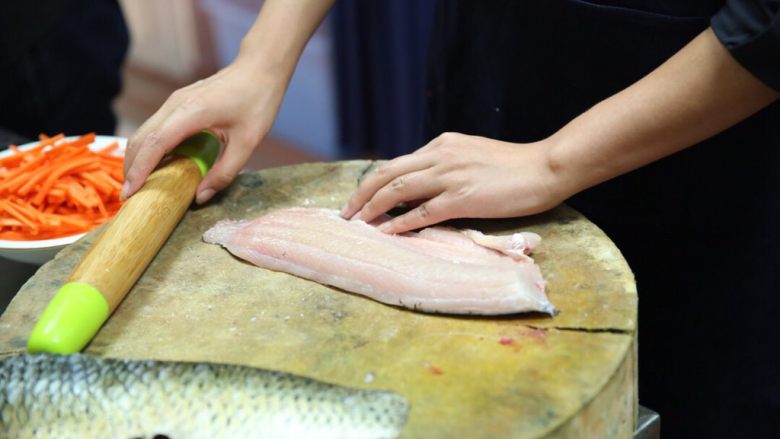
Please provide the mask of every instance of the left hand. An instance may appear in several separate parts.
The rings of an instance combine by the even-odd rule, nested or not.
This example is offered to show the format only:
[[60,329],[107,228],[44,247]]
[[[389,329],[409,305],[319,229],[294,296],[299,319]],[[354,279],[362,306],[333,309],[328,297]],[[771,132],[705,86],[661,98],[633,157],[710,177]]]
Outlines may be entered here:
[[499,218],[535,214],[554,207],[570,195],[556,182],[559,178],[549,158],[549,146],[544,141],[526,144],[518,144],[456,133],[444,133],[412,154],[399,157],[386,163],[363,181],[342,211],[344,218],[371,221],[403,202],[423,202],[412,210],[380,225],[380,230],[389,233],[400,233],[434,224],[452,218]]

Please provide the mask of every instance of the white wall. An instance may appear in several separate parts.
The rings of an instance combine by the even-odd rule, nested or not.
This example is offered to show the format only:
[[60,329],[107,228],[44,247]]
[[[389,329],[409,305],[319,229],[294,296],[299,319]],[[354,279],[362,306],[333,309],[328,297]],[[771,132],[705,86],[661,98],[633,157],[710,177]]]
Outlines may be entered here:
[[[334,49],[332,41],[329,22],[326,20],[315,33],[302,54],[277,118],[271,132],[274,136],[290,142],[311,153],[326,159],[336,158],[338,154],[338,130]],[[238,52],[240,41],[253,23],[261,2],[244,0],[199,0],[202,8],[212,19],[217,63],[222,67],[232,61]]]
[[121,0],[122,9],[131,31],[131,43],[128,59],[133,64],[155,72],[174,81],[190,80],[200,66],[200,50],[197,39],[193,7],[192,2],[185,0]]

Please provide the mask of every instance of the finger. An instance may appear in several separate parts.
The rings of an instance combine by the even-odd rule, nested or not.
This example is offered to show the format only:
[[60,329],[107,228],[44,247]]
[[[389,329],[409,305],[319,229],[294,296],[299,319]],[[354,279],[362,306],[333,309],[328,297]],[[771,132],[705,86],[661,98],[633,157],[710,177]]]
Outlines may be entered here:
[[390,234],[398,234],[435,224],[454,217],[451,211],[451,204],[445,196],[441,195],[424,203],[404,214],[385,222],[378,227],[380,231]]
[[409,154],[392,160],[384,164],[375,172],[364,179],[361,183],[356,191],[342,210],[341,215],[345,218],[350,218],[363,207],[365,203],[371,199],[378,190],[399,176],[426,169],[434,165],[433,161],[425,154]]
[[443,134],[436,137],[431,140],[426,144],[415,151],[415,153],[418,153],[430,151],[430,150],[435,148],[443,143],[443,137],[447,137]]
[[151,133],[156,132],[179,106],[179,94],[175,91],[153,115],[142,124],[131,137],[128,142],[125,152],[124,159],[124,166],[123,171],[126,176],[133,163],[138,152],[143,145],[145,140]]
[[163,157],[185,139],[210,125],[202,112],[193,112],[185,110],[174,111],[163,124],[157,129],[148,133],[141,141],[140,145],[129,163],[121,196],[126,199],[138,190]]
[[245,138],[228,138],[226,142],[226,146],[223,153],[215,163],[198,187],[196,191],[196,204],[202,204],[209,200],[215,193],[225,188],[233,181],[243,168],[248,161],[257,146],[257,143]]
[[419,171],[399,176],[394,179],[377,191],[371,199],[364,204],[360,211],[358,211],[351,219],[361,220],[369,222],[380,216],[399,204],[408,201],[433,198],[444,192],[444,187],[439,183],[437,179],[431,178],[430,173],[425,171]]

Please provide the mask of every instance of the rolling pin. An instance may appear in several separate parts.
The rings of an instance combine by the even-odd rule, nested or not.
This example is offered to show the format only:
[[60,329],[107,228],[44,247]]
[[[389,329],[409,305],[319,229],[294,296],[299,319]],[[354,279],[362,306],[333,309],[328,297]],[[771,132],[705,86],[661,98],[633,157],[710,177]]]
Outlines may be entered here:
[[219,142],[213,134],[203,131],[187,139],[178,146],[165,163],[151,174],[139,191],[127,200],[113,219],[105,226],[64,284],[52,299],[41,315],[28,340],[28,351],[67,354],[81,351],[95,335],[151,262],[192,203],[198,185],[215,160],[220,148]]

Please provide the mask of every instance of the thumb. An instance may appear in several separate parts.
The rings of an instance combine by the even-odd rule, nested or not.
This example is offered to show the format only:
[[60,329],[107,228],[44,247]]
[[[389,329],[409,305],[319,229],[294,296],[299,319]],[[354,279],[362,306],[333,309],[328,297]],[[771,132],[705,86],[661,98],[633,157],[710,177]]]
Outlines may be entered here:
[[240,139],[231,138],[227,142],[222,154],[215,163],[206,175],[196,190],[196,203],[201,204],[205,203],[217,192],[230,185],[245,165],[259,142],[254,142],[247,139]]

